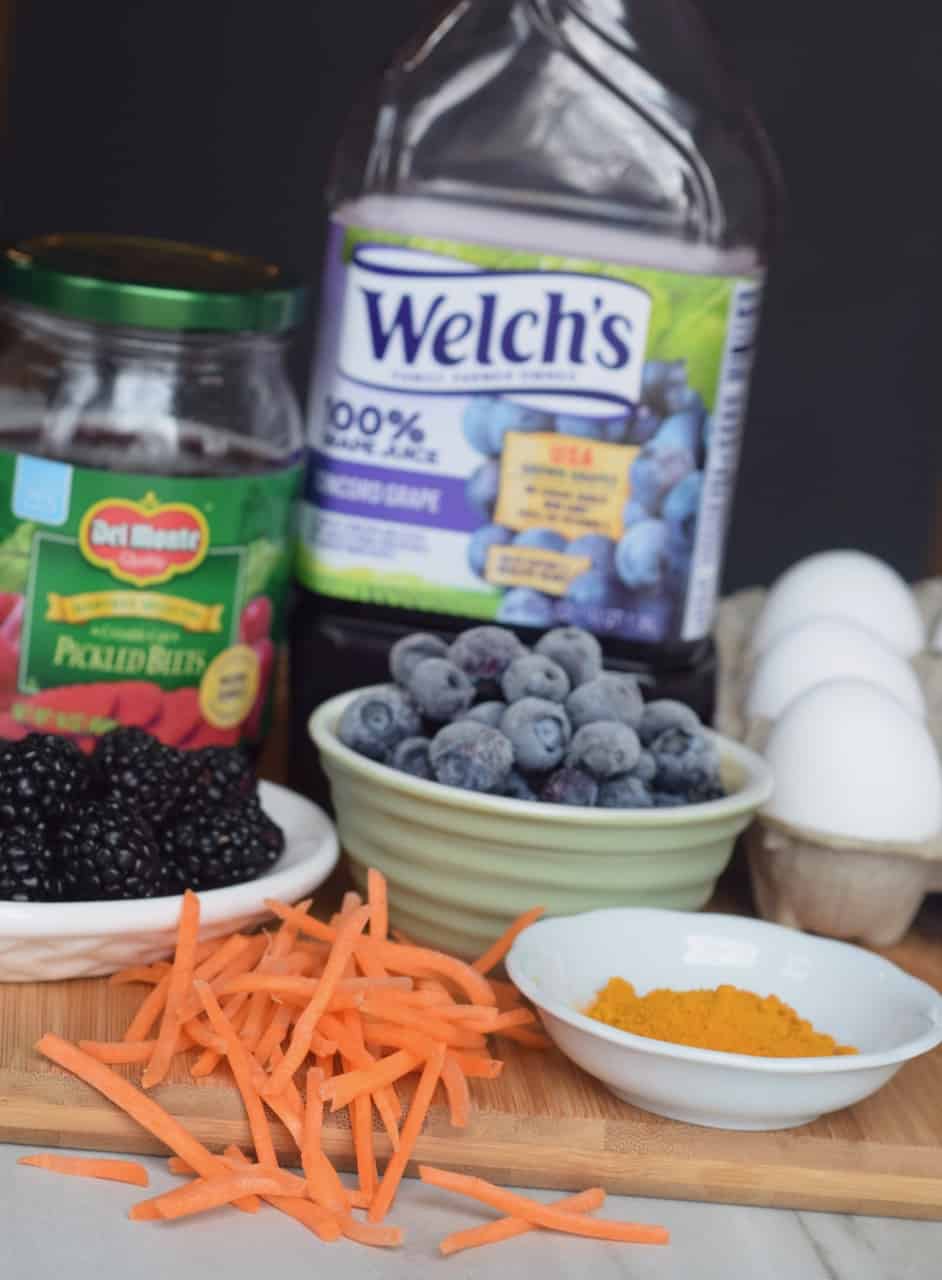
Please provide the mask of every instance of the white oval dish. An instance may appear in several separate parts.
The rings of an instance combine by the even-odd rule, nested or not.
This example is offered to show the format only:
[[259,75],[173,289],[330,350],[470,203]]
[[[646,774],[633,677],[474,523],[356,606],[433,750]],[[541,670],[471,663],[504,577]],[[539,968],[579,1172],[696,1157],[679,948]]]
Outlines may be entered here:
[[[180,904],[179,896],[127,901],[74,903],[30,903],[0,902],[0,982],[46,981],[107,975],[129,965],[151,963],[172,951]],[[339,848],[334,826],[320,808],[291,790],[261,781],[258,794],[264,811],[285,831],[286,851],[267,874],[249,883],[200,892],[202,941],[256,925],[270,915],[263,903],[268,897],[295,902],[324,882],[338,862]]]
[[[653,1113],[694,1124],[740,1130],[772,1130],[798,1126],[863,1099],[882,1087],[904,1063],[942,1044],[942,994],[865,949],[745,917],[638,908],[615,908],[537,922],[517,938],[507,959],[507,971],[521,992],[537,1006],[547,1031],[561,1051],[624,1100]],[[732,984],[762,995],[775,994],[821,1030],[860,1053],[823,1058],[766,1058],[687,1047],[626,1033],[581,1013],[612,976],[625,977],[642,995],[656,986],[684,990]]]

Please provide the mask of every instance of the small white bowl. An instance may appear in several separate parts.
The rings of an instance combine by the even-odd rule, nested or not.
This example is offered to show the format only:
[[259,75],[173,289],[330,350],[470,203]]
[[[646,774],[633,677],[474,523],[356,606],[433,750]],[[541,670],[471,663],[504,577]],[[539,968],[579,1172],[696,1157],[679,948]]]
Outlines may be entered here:
[[[28,903],[0,902],[0,982],[32,982],[107,975],[129,965],[152,963],[172,952],[181,899],[177,896],[127,901],[74,903]],[[266,813],[285,831],[285,852],[268,873],[249,883],[200,892],[201,920],[200,939],[207,940],[256,925],[270,915],[263,903],[267,897],[295,902],[325,881],[335,866],[340,852],[335,830],[321,808],[286,788],[264,782],[259,784],[259,799]]]
[[[698,1125],[743,1130],[769,1130],[796,1127],[869,1096],[885,1084],[905,1062],[942,1044],[942,995],[882,958],[858,947],[744,917],[637,908],[616,908],[538,922],[518,937],[507,959],[507,970],[520,991],[537,1006],[548,1033],[563,1053],[626,1101],[656,1114]],[[630,981],[641,994],[658,987],[686,990],[730,984],[784,1000],[818,1029],[859,1050],[858,1054],[819,1058],[767,1058],[686,1047],[626,1033],[583,1015],[597,992],[615,975]]]

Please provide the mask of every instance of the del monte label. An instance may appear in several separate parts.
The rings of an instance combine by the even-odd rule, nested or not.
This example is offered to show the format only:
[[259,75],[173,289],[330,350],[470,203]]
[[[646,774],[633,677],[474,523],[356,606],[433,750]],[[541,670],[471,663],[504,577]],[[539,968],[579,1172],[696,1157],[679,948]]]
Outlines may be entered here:
[[203,562],[209,549],[210,535],[206,519],[197,508],[187,503],[160,503],[154,493],[148,493],[141,502],[111,497],[97,502],[85,514],[79,527],[79,545],[85,558],[95,566],[106,570],[117,579],[142,588],[167,582],[176,576],[192,572]]

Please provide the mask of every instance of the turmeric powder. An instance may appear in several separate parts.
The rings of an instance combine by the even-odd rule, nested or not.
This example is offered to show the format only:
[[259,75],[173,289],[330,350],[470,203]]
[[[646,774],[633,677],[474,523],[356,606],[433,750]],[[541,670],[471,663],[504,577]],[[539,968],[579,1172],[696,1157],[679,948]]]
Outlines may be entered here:
[[819,1057],[857,1053],[853,1047],[838,1045],[832,1037],[820,1032],[774,995],[763,997],[729,984],[717,988],[682,991],[660,988],[639,997],[631,983],[616,976],[600,991],[586,1012],[588,1016],[630,1033],[680,1045],[765,1057]]

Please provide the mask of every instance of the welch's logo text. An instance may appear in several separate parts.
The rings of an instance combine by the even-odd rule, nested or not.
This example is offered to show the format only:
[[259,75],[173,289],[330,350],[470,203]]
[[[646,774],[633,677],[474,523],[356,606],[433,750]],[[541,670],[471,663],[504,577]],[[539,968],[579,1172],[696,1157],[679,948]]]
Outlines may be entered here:
[[651,306],[650,295],[635,285],[605,277],[567,272],[491,272],[418,250],[385,246],[362,246],[355,251],[348,270],[339,353],[340,372],[366,386],[431,394],[466,394],[473,391],[570,393],[631,404],[638,401]]

